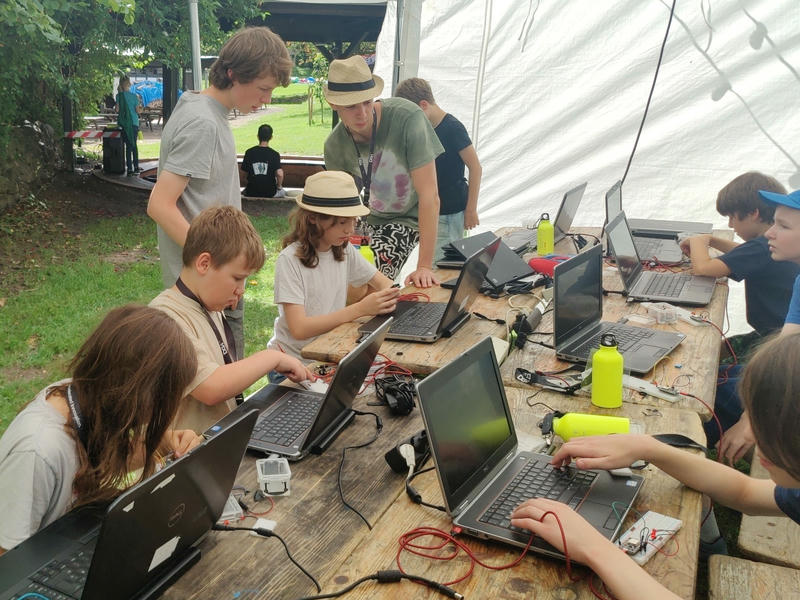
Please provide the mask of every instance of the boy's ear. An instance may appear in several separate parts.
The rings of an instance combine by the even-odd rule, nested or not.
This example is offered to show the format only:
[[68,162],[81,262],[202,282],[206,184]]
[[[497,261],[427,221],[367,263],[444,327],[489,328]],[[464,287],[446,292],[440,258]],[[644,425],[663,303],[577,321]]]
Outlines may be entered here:
[[211,256],[209,252],[202,252],[196,257],[194,261],[194,265],[196,270],[199,274],[204,275],[213,266],[213,262]]

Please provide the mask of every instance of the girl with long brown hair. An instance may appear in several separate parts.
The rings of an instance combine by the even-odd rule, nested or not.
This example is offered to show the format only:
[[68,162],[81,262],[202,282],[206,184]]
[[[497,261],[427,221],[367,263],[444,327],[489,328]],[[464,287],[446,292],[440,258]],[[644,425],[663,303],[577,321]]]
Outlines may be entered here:
[[171,429],[184,393],[196,370],[196,356],[192,344],[172,318],[156,309],[133,304],[111,310],[77,352],[70,365],[71,378],[59,381],[42,390],[14,419],[0,440],[0,551],[12,548],[74,507],[90,503],[110,501],[124,489],[155,473],[166,454],[180,456],[198,444],[201,439],[190,430],[178,431]]

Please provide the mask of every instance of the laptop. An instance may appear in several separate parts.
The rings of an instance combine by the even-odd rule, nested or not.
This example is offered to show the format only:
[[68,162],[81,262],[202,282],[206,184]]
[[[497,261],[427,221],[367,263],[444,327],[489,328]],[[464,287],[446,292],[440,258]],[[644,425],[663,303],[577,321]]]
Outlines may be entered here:
[[[643,482],[640,475],[614,477],[606,471],[580,470],[570,466],[562,470],[553,468],[547,455],[519,451],[517,435],[491,341],[488,336],[450,363],[417,383],[419,403],[446,508],[455,526],[461,527],[464,533],[480,538],[497,540],[523,548],[530,541],[531,532],[510,526],[510,514],[517,505],[530,497],[545,497],[560,501],[572,507],[608,539],[614,539]],[[530,548],[552,556],[564,555],[537,536]]]
[[0,598],[7,598],[105,600],[112,598],[144,600],[157,597],[200,557],[199,543],[219,518],[231,491],[249,438],[257,417],[256,410],[240,413],[215,436],[137,485],[123,493],[107,507],[96,506],[79,508],[67,514],[0,557]]
[[614,218],[606,227],[606,234],[612,254],[619,270],[629,301],[663,301],[671,303],[694,305],[706,305],[711,300],[716,284],[716,279],[712,277],[691,275],[685,272],[680,273],[645,271],[642,266],[640,256],[637,251],[623,211]]
[[572,362],[587,363],[592,351],[598,348],[601,335],[611,332],[617,338],[619,352],[623,355],[624,367],[632,373],[643,374],[651,370],[659,360],[684,340],[684,334],[634,326],[625,324],[602,321],[602,250],[598,244],[556,266],[554,270],[554,345],[557,357]]
[[[570,229],[587,185],[587,181],[565,193],[555,219],[554,226],[554,243],[558,242],[566,236]],[[502,236],[503,241],[515,252],[522,253],[528,249],[533,250],[537,248],[537,231],[533,229],[526,229],[510,232]]]
[[[395,310],[392,314],[395,320],[385,336],[390,339],[431,343],[442,337],[451,337],[470,317],[470,309],[480,290],[501,241],[495,237],[493,242],[478,251],[468,258],[460,274],[447,303],[433,302],[398,301]],[[359,327],[359,333],[369,333],[382,324],[390,315],[379,315]]]
[[249,449],[264,453],[277,453],[291,460],[300,460],[310,453],[321,454],[354,419],[352,405],[391,325],[393,319],[389,319],[341,359],[325,394],[276,384],[268,384],[250,396],[240,405],[208,430],[204,435],[213,436],[219,428],[224,428],[228,420],[235,419],[238,413],[255,409],[260,413],[248,445]]
[[[485,279],[485,283],[492,288],[498,288],[506,284],[536,274],[528,263],[524,260],[501,240],[490,266]],[[485,232],[473,236],[449,242],[451,259],[444,259],[437,262],[437,267],[461,269],[467,257],[479,251],[493,242],[497,238],[493,232]],[[454,286],[457,278],[452,280]]]

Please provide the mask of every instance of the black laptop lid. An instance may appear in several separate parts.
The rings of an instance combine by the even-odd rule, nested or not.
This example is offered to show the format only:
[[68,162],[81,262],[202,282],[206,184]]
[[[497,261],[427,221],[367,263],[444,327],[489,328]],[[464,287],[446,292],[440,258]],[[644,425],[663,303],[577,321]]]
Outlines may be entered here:
[[556,349],[560,348],[577,332],[601,321],[602,313],[602,251],[600,245],[594,245],[588,250],[556,266],[554,270],[554,344]]
[[496,236],[493,241],[470,256],[466,261],[448,301],[443,317],[436,333],[440,333],[469,309],[477,296],[501,242]]
[[81,600],[106,600],[110,597],[131,598],[147,590],[150,585],[173,567],[211,528],[220,516],[231,490],[259,412],[253,410],[242,414],[222,431],[186,455],[122,494],[109,507],[105,515]]
[[315,421],[310,430],[306,440],[306,446],[310,442],[313,446],[319,438],[326,436],[330,429],[334,427],[342,416],[349,412],[356,397],[383,342],[386,334],[394,318],[389,318],[363,340],[341,360],[329,385],[328,391]]
[[419,401],[447,508],[451,513],[507,455],[516,449],[517,439],[494,353],[491,338],[487,337],[448,364],[418,383]]
[[624,284],[626,290],[630,291],[643,269],[624,211],[620,211],[608,224],[606,228],[607,239]]
[[565,193],[554,224],[554,241],[558,241],[564,237],[570,230],[585,190],[587,186],[587,182],[585,182]]

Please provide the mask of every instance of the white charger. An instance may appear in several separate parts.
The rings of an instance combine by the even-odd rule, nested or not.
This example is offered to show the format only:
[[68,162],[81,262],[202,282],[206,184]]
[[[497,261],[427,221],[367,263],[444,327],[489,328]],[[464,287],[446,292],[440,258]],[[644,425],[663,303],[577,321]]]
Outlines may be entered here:
[[286,457],[279,457],[275,453],[266,458],[256,460],[257,475],[259,487],[266,496],[286,496],[290,495],[290,487],[291,471]]

